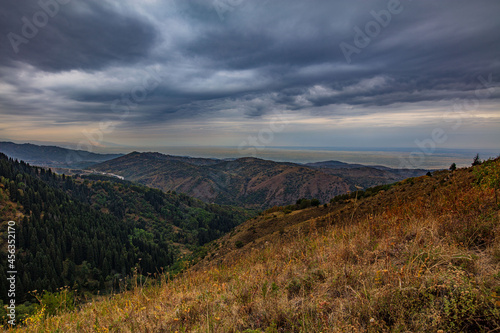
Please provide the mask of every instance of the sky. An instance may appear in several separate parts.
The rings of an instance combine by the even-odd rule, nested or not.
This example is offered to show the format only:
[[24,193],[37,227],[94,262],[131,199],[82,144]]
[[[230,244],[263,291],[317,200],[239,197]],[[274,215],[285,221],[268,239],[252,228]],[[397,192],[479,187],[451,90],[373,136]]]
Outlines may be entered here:
[[0,2],[0,139],[24,142],[52,142],[71,143],[91,152],[95,147],[225,146],[236,147],[242,152],[279,146],[374,148],[409,147],[426,153],[438,148],[497,149],[500,139],[500,4],[498,0],[349,1],[317,0],[85,0],[5,0]]

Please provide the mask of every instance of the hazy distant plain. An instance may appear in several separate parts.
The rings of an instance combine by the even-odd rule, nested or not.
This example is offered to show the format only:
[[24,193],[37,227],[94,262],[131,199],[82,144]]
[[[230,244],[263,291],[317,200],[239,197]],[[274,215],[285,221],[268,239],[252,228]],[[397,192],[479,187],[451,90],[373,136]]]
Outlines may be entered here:
[[[158,152],[172,155],[222,159],[229,158],[254,157],[281,162],[305,163],[332,160],[369,165],[380,165],[395,168],[414,168],[435,169],[448,168],[452,163],[456,163],[458,167],[469,166],[477,152],[482,159],[500,156],[500,150],[444,149],[436,149],[432,151],[424,151],[418,148],[380,150],[361,149],[352,150],[345,148],[305,147],[262,147],[251,149],[247,147],[243,150],[236,147],[209,147],[205,146],[195,147],[189,147],[139,147],[129,148],[130,150]],[[129,152],[121,147],[112,150],[118,152]]]

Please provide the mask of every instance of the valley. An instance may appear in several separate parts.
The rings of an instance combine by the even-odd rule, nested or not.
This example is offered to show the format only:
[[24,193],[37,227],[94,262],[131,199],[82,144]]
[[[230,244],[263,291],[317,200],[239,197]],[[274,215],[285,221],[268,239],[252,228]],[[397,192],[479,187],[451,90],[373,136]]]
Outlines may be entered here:
[[[207,204],[183,194],[167,193],[110,177],[95,175],[76,177],[55,174],[48,170],[12,160],[0,153],[0,213],[2,217],[0,228],[2,235],[6,235],[7,221],[16,221],[17,269],[22,272],[17,283],[18,304],[33,301],[32,290],[54,292],[65,286],[73,290],[80,290],[80,296],[126,290],[134,271],[138,269],[146,276],[163,271],[175,272],[181,269],[181,259],[197,251],[200,246],[223,235],[256,213],[240,208]],[[0,294],[7,296],[5,271],[1,271]],[[1,237],[0,242],[2,253],[7,249],[6,237]],[[1,267],[6,267],[6,255],[0,258]]]

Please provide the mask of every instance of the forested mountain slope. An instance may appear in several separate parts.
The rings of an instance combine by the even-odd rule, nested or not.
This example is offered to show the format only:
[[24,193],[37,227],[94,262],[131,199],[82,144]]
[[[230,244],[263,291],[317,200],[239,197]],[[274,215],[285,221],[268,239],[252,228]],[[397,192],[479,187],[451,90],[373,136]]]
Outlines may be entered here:
[[54,291],[61,286],[92,292],[124,290],[126,278],[137,268],[142,275],[153,274],[169,268],[183,255],[196,249],[200,245],[219,237],[250,216],[248,212],[242,209],[207,204],[181,194],[167,193],[126,182],[120,182],[107,178],[94,176],[89,179],[74,178],[54,174],[42,168],[31,167],[27,163],[14,161],[0,153],[0,201],[1,231],[0,246],[2,250],[0,278],[0,296],[6,297],[6,238],[7,221],[15,221],[17,247],[16,262],[18,272],[17,287],[18,303],[31,298],[27,292],[34,290],[45,290]]

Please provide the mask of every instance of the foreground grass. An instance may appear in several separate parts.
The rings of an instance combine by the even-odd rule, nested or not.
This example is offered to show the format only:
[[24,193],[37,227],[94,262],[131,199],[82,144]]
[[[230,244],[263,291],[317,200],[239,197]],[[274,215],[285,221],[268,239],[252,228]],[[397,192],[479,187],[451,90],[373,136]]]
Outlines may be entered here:
[[[352,219],[336,220],[331,212],[322,217],[309,220],[307,234],[300,226],[277,234],[262,247],[254,247],[250,244],[233,252],[232,256],[218,264],[209,264],[188,270],[168,283],[164,277],[160,285],[136,288],[132,291],[85,305],[78,311],[46,317],[42,312],[30,318],[20,331],[33,332],[344,332],[481,332],[500,331],[500,216],[493,189],[479,187],[464,181],[468,176],[466,169],[446,176],[446,182],[431,192],[425,193],[411,200],[404,196],[392,196],[385,210]],[[428,180],[423,177],[412,181],[412,187]],[[331,222],[325,227],[316,227],[325,221]]]

